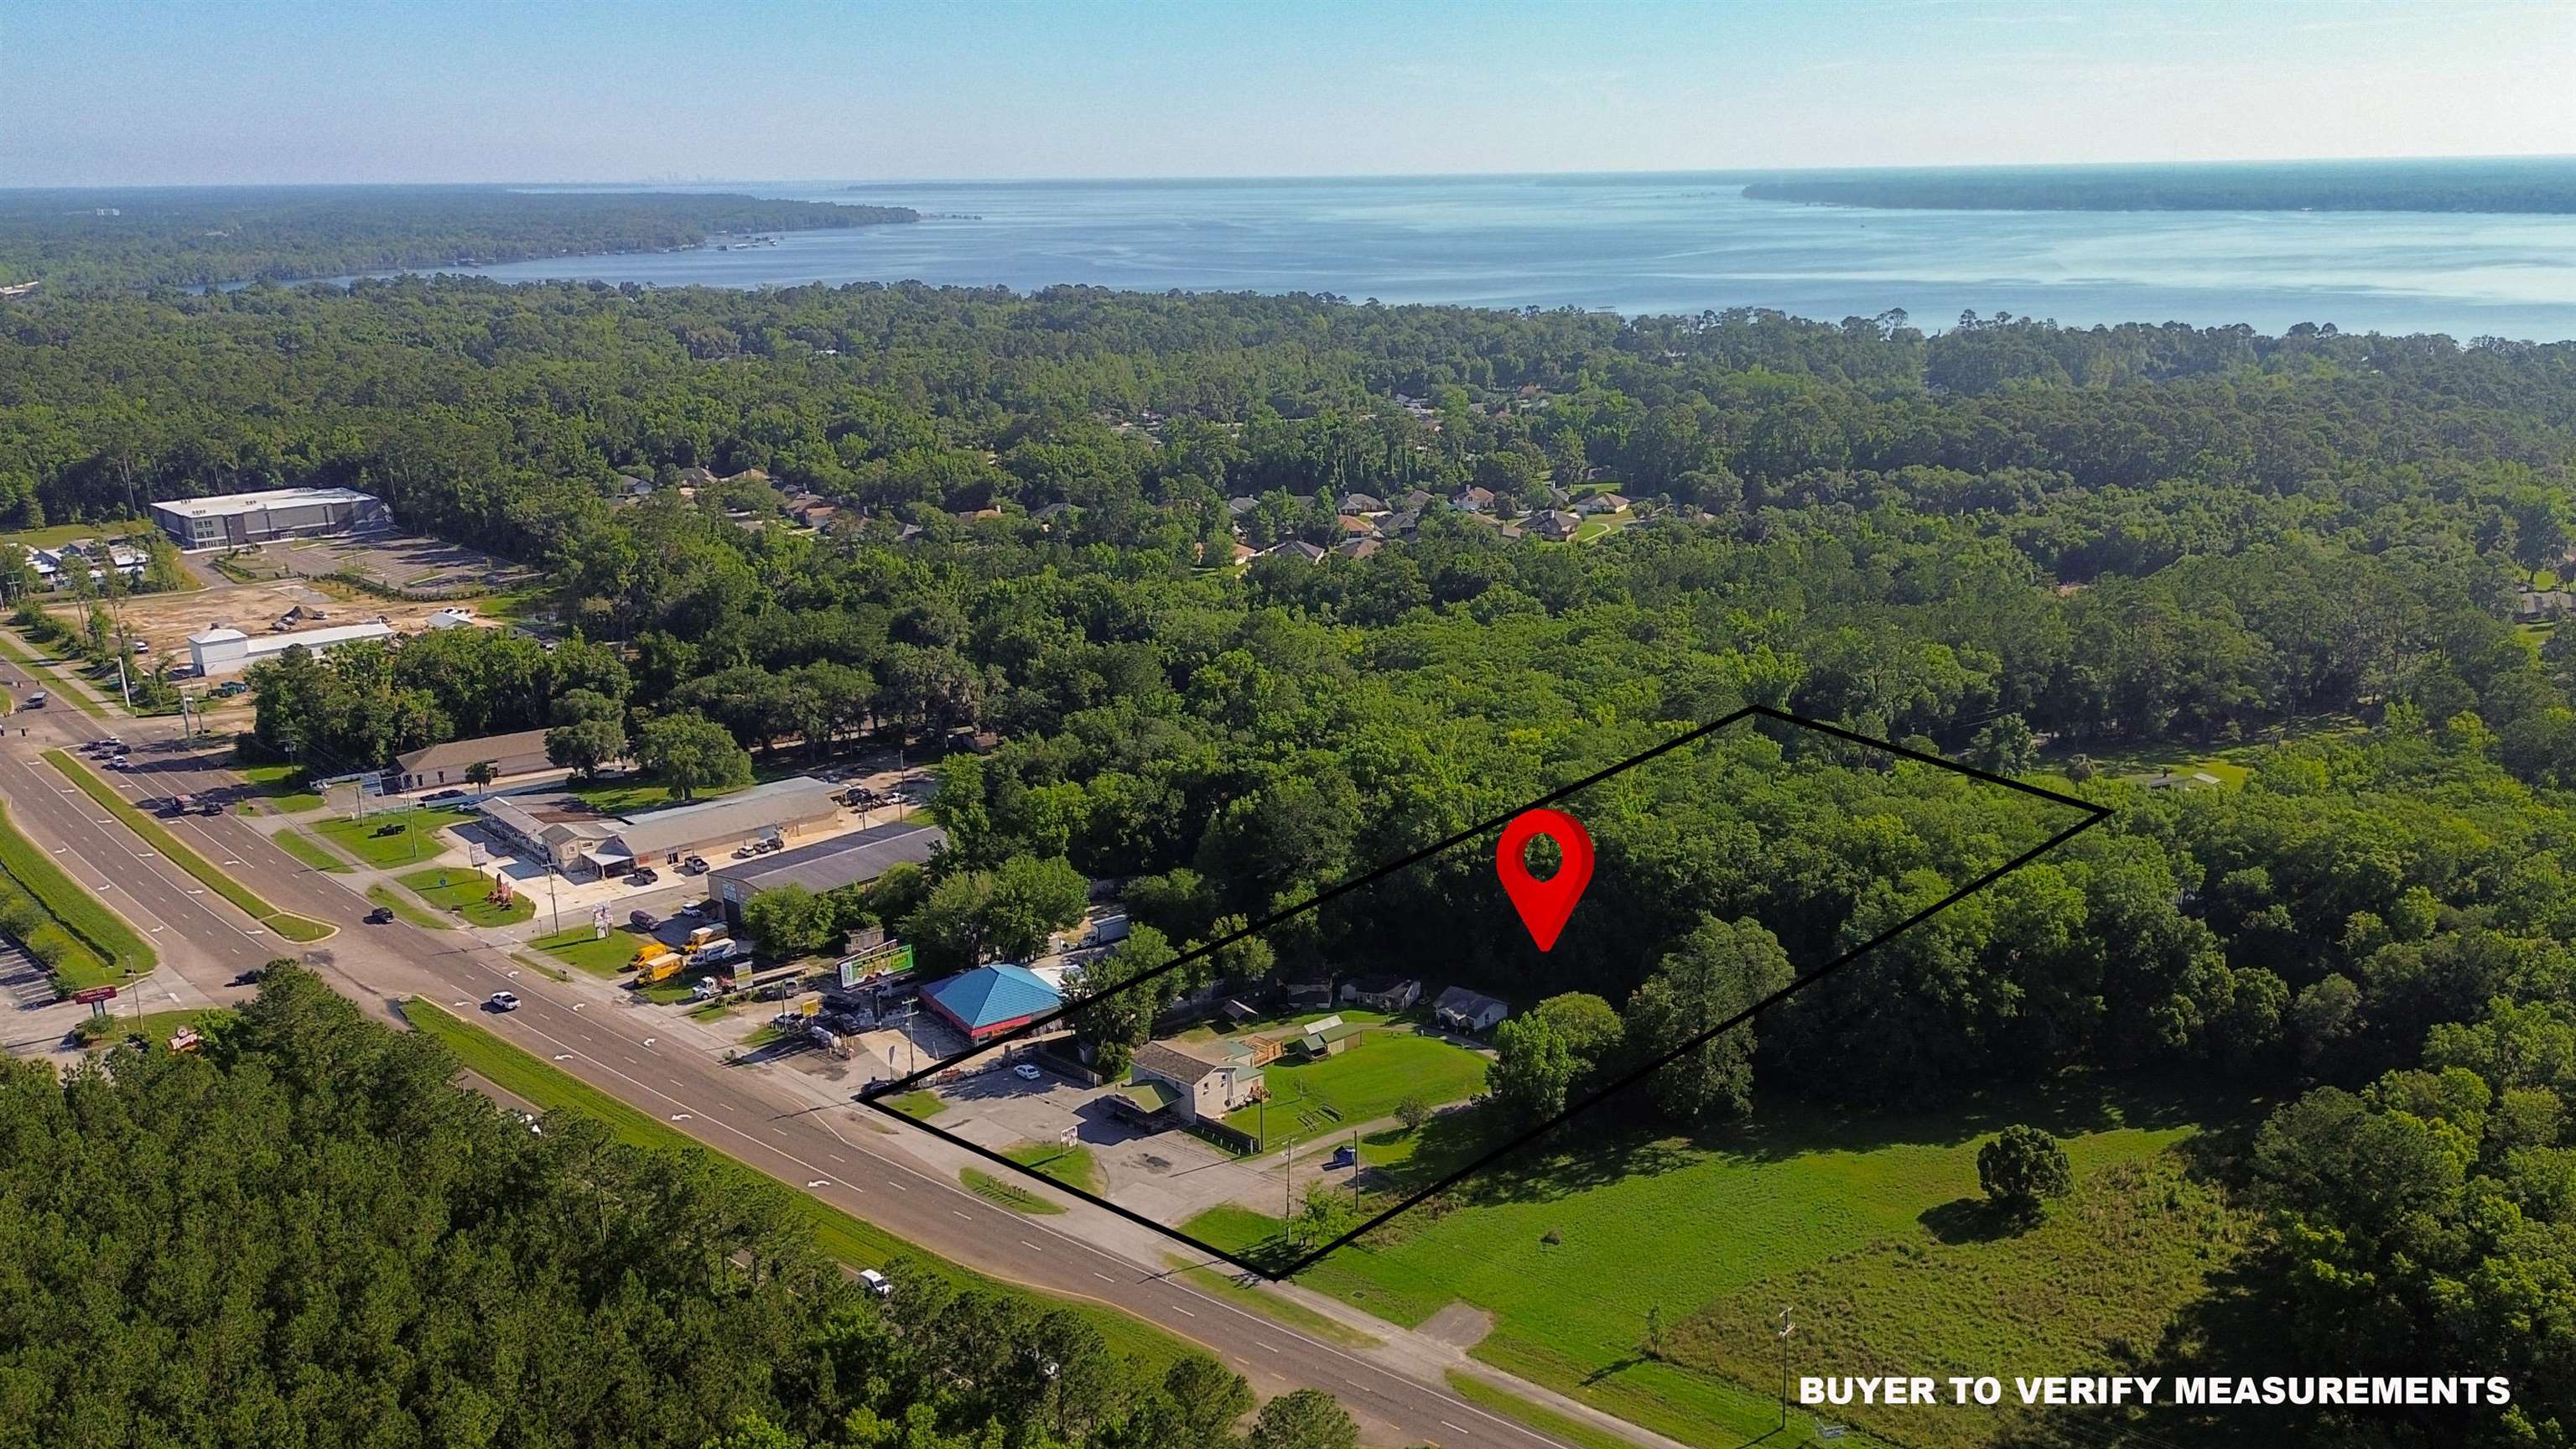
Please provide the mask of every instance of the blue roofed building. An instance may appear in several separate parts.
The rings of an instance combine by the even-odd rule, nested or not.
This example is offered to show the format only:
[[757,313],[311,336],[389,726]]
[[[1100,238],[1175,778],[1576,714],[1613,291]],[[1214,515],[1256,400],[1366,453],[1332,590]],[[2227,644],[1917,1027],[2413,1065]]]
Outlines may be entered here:
[[921,995],[932,1010],[978,1045],[1057,1009],[1063,1003],[1060,990],[1024,965],[1000,964],[977,967],[924,987]]

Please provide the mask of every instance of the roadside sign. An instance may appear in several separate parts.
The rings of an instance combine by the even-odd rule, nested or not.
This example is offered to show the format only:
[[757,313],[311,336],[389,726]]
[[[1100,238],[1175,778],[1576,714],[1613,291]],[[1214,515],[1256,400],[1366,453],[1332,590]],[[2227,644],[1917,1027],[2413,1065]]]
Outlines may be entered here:
[[175,1053],[195,1050],[201,1044],[201,1036],[193,1027],[182,1029],[169,1039],[169,1049]]
[[104,985],[84,989],[75,993],[72,999],[79,1004],[97,1004],[112,1000],[119,994],[119,988],[113,985]]
[[810,1017],[819,1015],[822,1007],[822,1000],[818,997],[805,999],[800,1008],[803,1015]]

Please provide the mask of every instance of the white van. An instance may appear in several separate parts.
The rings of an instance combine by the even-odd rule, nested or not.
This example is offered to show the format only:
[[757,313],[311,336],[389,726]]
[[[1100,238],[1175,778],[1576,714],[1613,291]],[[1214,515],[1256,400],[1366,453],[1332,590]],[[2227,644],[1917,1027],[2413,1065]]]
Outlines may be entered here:
[[890,1297],[892,1292],[892,1284],[886,1276],[874,1269],[861,1269],[857,1277],[866,1291],[881,1299]]

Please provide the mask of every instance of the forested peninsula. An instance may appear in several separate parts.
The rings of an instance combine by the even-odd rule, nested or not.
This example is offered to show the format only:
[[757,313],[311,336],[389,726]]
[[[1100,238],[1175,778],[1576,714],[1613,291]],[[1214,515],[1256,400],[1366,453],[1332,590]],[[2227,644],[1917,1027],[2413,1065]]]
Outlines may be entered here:
[[186,287],[333,277],[400,269],[479,265],[561,255],[684,249],[721,234],[843,228],[917,221],[909,208],[764,199],[738,194],[631,192],[530,192],[490,186],[342,187],[56,189],[0,192],[0,288],[34,282],[55,291],[167,286]]
[[2568,158],[2510,158],[2493,160],[2387,161],[1886,170],[1785,176],[1753,181],[1744,190],[1749,199],[1892,209],[2119,211],[2363,211],[2576,214],[2576,161]]

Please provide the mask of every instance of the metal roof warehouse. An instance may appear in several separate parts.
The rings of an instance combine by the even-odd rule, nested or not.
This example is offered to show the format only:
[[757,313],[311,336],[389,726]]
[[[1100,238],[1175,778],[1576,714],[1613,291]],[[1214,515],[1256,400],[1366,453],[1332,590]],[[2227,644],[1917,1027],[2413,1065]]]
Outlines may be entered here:
[[714,800],[646,813],[620,824],[582,854],[594,864],[606,868],[680,858],[686,854],[753,840],[807,832],[838,817],[835,785],[805,776],[755,787]]
[[720,867],[711,874],[711,887],[731,918],[738,917],[740,907],[758,893],[794,883],[817,894],[873,880],[894,864],[923,864],[947,841],[943,829],[922,823],[890,823],[802,846],[782,853]]

